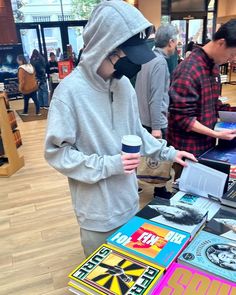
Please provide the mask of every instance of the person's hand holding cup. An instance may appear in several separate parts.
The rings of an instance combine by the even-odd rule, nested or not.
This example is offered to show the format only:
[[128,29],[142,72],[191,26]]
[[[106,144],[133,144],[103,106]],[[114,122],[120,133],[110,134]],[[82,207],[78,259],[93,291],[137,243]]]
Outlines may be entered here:
[[125,174],[132,174],[138,166],[140,162],[140,148],[142,144],[142,141],[140,137],[135,135],[124,135],[122,139],[122,153],[121,157]]

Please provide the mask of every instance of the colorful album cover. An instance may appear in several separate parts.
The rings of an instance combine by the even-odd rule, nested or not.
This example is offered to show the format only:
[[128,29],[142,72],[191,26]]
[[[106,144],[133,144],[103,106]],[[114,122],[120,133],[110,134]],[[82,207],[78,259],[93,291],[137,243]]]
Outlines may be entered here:
[[201,269],[217,276],[219,276],[227,280],[234,282],[236,281],[236,245],[235,241],[230,240],[226,238],[209,233],[210,232],[201,231],[182,253],[178,259],[178,262],[182,264],[187,264],[195,268]]
[[108,238],[108,243],[120,248],[121,249],[132,253],[157,264],[167,269],[169,266],[190,239],[190,234],[186,232],[161,224],[154,222],[135,216],[131,220],[114,233],[113,235]]
[[229,206],[235,208],[236,208],[236,182],[231,185],[233,186],[229,185],[228,184],[228,188],[227,192],[225,192],[222,198],[221,203],[224,205]]
[[117,294],[115,295],[134,294],[138,291],[141,294],[146,294],[151,291],[156,283],[162,276],[164,269],[153,264],[145,261],[132,255],[128,255],[112,247],[112,246],[103,244],[90,256],[75,269],[68,277],[71,279],[68,285],[86,294]]
[[205,231],[213,233],[213,234],[221,236],[235,241],[236,243],[236,214],[235,209],[228,208],[224,206],[222,206],[219,210],[207,224],[205,228],[204,229]]
[[14,98],[20,95],[18,88],[18,80],[17,75],[18,71],[17,56],[18,55],[23,53],[22,44],[2,44],[4,45],[0,45],[0,82],[4,84],[4,88],[8,96],[8,98]]
[[192,206],[192,201],[195,196],[183,193],[184,194],[179,202],[177,202],[173,199],[155,198],[142,209],[135,215],[137,216],[175,228],[190,233],[191,237],[193,237],[206,221],[207,215],[207,210],[201,207]]
[[157,285],[151,294],[154,295],[180,294],[188,294],[211,295],[215,295],[217,294],[222,295],[226,295],[235,294],[236,290],[236,284],[222,279],[213,275],[209,274],[187,266],[176,263],[173,263],[164,276]]
[[229,129],[231,130],[232,128],[232,130],[236,129],[236,122],[217,122],[215,126],[215,130],[220,130]]
[[217,146],[213,148],[202,154],[200,158],[213,160],[220,161],[228,163],[232,165],[236,165],[236,146],[223,147],[221,146]]

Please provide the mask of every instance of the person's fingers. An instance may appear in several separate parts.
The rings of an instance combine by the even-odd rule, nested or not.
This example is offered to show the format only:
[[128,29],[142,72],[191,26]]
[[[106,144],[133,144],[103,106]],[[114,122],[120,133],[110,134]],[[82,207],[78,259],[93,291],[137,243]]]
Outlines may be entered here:
[[187,167],[187,163],[180,158],[176,159],[176,162],[183,166],[183,167]]
[[139,166],[140,162],[140,158],[136,159],[138,158],[134,159],[131,160],[129,158],[127,161],[127,159],[122,161],[124,170],[125,172],[129,171],[133,171],[134,170]]
[[185,157],[193,161],[197,162],[197,160],[194,155],[188,152],[183,152],[185,153],[184,156]]
[[131,165],[137,165],[141,162],[140,161],[139,159],[134,159],[136,160],[124,160],[123,163],[124,166]]
[[126,160],[133,159],[139,159],[141,157],[139,153],[135,153],[131,154],[133,153],[129,153],[127,154],[122,154],[122,159]]
[[138,166],[138,164],[133,164],[131,165],[124,165],[124,170],[129,170],[136,169]]

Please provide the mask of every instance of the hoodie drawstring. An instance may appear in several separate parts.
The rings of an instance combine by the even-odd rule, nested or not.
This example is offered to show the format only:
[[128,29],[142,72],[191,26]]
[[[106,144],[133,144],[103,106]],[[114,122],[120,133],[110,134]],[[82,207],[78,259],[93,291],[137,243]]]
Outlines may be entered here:
[[113,106],[113,93],[114,92],[110,91],[110,87],[109,90],[109,96],[110,100],[111,112],[111,120],[112,130],[114,130],[114,121]]

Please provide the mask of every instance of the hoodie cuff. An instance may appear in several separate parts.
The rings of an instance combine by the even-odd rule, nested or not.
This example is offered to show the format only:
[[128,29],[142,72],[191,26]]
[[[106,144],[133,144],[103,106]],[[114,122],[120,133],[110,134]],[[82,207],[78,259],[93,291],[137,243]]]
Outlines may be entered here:
[[105,159],[105,164],[107,168],[107,171],[108,177],[113,175],[124,174],[124,170],[123,165],[121,158],[121,154],[116,154],[118,155],[110,156],[106,156]]
[[161,159],[163,161],[174,161],[174,160],[176,156],[178,151],[172,146],[170,146],[166,148],[165,149],[161,154],[160,160]]
[[169,147],[172,148],[170,152],[169,161],[172,161],[173,162],[177,154],[178,150],[177,150],[173,147]]

